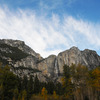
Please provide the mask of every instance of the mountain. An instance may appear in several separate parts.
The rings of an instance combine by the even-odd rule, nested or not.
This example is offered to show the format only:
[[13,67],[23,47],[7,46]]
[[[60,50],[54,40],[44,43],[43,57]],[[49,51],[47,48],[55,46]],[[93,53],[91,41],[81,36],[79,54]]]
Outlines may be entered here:
[[94,69],[95,67],[100,66],[100,57],[95,51],[86,49],[84,51],[80,51],[77,47],[73,47],[68,50],[64,51],[60,53],[56,56],[57,55],[50,55],[49,57],[45,58],[41,57],[40,54],[37,53],[28,46],[22,41],[18,40],[6,39],[1,39],[0,42],[0,61],[5,65],[7,64],[11,66],[11,71],[17,75],[21,77],[22,77],[25,75],[27,75],[28,78],[31,75],[33,75],[33,78],[36,74],[41,81],[46,81],[51,80],[55,81],[59,80],[63,73],[63,66],[66,64],[70,66],[72,64],[76,64],[76,65],[80,63],[81,64],[86,66],[90,69]]

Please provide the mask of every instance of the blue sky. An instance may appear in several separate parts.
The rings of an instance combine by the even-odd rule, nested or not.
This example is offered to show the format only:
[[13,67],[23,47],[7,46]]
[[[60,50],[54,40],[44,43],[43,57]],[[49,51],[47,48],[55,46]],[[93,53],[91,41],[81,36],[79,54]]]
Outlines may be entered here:
[[0,0],[0,37],[3,38],[13,39],[17,39],[25,41],[26,44],[33,48],[36,52],[40,53],[43,57],[46,57],[51,54],[57,54],[62,51],[68,49],[73,46],[77,46],[79,49],[83,50],[87,48],[89,49],[96,50],[100,56],[100,10],[99,12],[100,6],[100,1],[98,0]]
[[80,16],[85,19],[88,20],[90,20],[91,22],[91,20],[95,22],[100,21],[100,13],[99,8],[100,10],[99,6],[100,8],[100,1],[98,0],[0,0],[0,5],[3,6],[5,5],[9,7],[7,8],[10,8],[11,11],[11,9],[13,10],[17,10],[18,8],[23,9],[27,9],[34,10],[38,12],[38,14],[41,13],[39,14],[43,13],[43,11],[48,13],[48,15],[51,15],[53,13],[60,14],[58,15],[63,16],[63,14],[70,14],[72,16],[76,17]]

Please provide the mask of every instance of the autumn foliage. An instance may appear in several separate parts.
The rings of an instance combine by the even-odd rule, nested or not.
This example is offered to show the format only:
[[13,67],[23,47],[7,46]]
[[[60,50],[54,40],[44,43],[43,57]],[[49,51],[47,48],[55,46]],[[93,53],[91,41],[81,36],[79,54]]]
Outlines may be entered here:
[[[64,92],[66,95],[67,99],[72,100],[100,100],[100,67],[98,67],[92,70],[88,70],[88,68],[87,67],[80,64],[78,65],[77,66],[72,64],[72,66],[68,67],[70,66],[65,65],[64,68],[64,78],[63,76],[62,81],[63,87],[64,87],[66,91]],[[66,73],[67,72],[69,73]]]
[[11,72],[10,71],[10,67],[6,66],[4,67],[3,68],[1,64],[0,71],[0,100],[100,100],[100,67],[98,67],[92,70],[89,70],[87,67],[80,64],[76,65],[72,64],[71,66],[64,65],[63,70],[63,75],[59,84],[59,82],[55,82],[55,83],[51,81],[44,83],[46,82],[40,82],[37,76],[38,75],[34,76],[34,81],[33,78],[30,76],[29,80],[25,75],[23,78],[21,78],[15,75]]

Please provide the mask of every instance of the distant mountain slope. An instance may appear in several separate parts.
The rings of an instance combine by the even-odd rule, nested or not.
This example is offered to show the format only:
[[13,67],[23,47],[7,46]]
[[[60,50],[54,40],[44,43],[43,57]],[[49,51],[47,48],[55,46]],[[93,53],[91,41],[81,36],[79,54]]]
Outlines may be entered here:
[[80,51],[77,47],[73,47],[68,50],[62,52],[57,55],[59,56],[52,55],[48,57],[38,64],[38,69],[42,70],[42,73],[48,75],[46,76],[53,78],[51,77],[55,78],[56,76],[56,78],[60,76],[61,74],[62,76],[63,71],[63,67],[65,64],[71,66],[73,64],[77,64],[75,65],[81,64],[86,66],[90,69],[92,69],[96,67],[100,66],[100,57],[95,51],[86,49],[84,51]]
[[41,59],[43,58],[40,56],[41,55],[37,53],[28,46],[22,41],[18,40],[6,39],[0,39],[0,43],[2,44],[6,44],[12,47],[16,47],[26,53],[36,57],[36,58]]
[[15,61],[20,60],[28,56],[30,54],[28,54],[24,52],[21,52],[23,51],[17,48],[18,47],[13,47],[4,43],[0,43],[0,53],[1,57],[7,59],[8,58],[9,59],[10,58]]
[[68,50],[62,52],[57,55],[59,56],[51,55],[47,58],[43,58],[37,53],[29,47],[22,41],[16,40],[7,39],[3,39],[1,40],[0,41],[0,61],[4,63],[5,64],[9,64],[12,68],[11,70],[16,74],[23,77],[25,75],[30,76],[28,75],[33,75],[33,76],[37,74],[40,80],[43,81],[47,81],[49,79],[54,80],[58,80],[61,75],[62,75],[63,71],[63,66],[66,64],[70,66],[72,64],[76,64],[76,65],[80,63],[81,64],[86,66],[90,69],[92,69],[98,66],[100,66],[100,57],[95,51],[86,49],[87,50],[81,51],[76,47],[73,47]]

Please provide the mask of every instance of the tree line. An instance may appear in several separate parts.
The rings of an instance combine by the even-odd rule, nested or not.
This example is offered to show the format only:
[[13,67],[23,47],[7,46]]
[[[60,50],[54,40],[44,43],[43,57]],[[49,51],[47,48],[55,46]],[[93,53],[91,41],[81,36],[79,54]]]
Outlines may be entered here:
[[76,65],[72,64],[70,67],[66,65],[64,65],[63,70],[63,77],[61,78],[61,82],[57,82],[55,83],[51,81],[47,82],[40,82],[36,74],[33,80],[33,78],[31,75],[28,79],[27,76],[25,76],[22,78],[19,77],[13,74],[14,73],[10,71],[10,67],[8,66],[2,67],[1,65],[0,70],[0,100],[100,100],[100,67],[98,67],[92,70],[87,70],[89,69],[85,66],[81,65],[82,64]]
[[67,99],[70,100],[100,100],[100,67],[98,67],[92,70],[89,70],[87,67],[80,64],[76,65],[72,64],[72,66],[68,67],[70,66],[65,65],[64,68],[63,73],[64,71],[64,77],[62,78],[62,82],[63,86],[65,89],[64,88],[64,93]]

